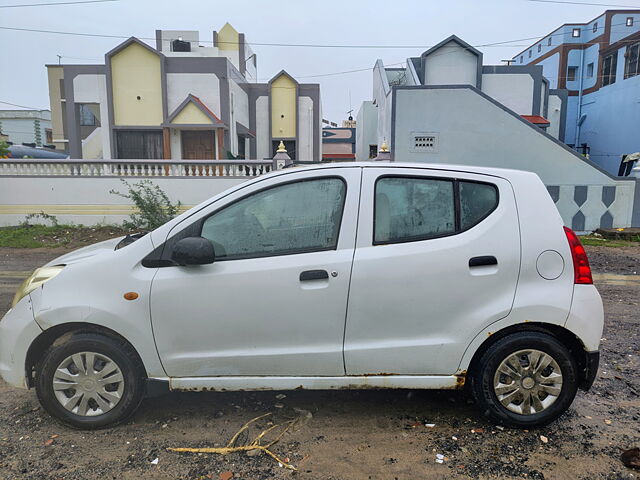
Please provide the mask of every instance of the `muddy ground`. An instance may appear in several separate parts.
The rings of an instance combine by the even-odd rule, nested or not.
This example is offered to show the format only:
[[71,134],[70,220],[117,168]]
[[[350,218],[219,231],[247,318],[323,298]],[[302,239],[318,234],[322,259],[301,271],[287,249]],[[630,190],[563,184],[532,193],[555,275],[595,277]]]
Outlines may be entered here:
[[[607,479],[638,478],[640,471],[626,469],[619,460],[622,450],[640,445],[640,276],[624,281],[614,278],[595,280],[605,302],[606,321],[601,366],[596,382],[590,392],[580,392],[568,413],[549,427],[528,431],[498,428],[479,417],[472,403],[461,393],[443,392],[377,391],[221,393],[178,393],[144,401],[138,412],[124,425],[96,432],[74,431],[56,422],[40,408],[34,392],[12,389],[0,381],[0,479],[227,479],[230,471],[236,479],[429,479],[460,478]],[[280,423],[303,416],[304,420],[282,438],[272,451],[298,468],[297,472],[288,471],[266,456],[171,453],[166,447],[222,446],[246,421],[270,411],[273,415],[260,421],[255,432],[268,427],[269,421]],[[0,248],[0,316],[8,307],[14,291],[24,273],[67,250],[37,249],[21,250]],[[587,247],[595,272],[632,275],[640,273],[640,246],[618,248]],[[436,463],[437,453],[445,456],[443,464]]]

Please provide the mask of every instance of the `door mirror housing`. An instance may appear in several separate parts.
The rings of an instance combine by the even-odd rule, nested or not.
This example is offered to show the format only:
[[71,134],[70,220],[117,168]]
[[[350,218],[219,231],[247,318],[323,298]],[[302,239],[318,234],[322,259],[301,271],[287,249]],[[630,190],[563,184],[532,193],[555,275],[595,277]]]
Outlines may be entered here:
[[178,241],[174,246],[171,255],[172,261],[179,265],[185,266],[188,265],[201,265],[213,263],[215,259],[214,246],[208,239],[201,237],[188,237]]

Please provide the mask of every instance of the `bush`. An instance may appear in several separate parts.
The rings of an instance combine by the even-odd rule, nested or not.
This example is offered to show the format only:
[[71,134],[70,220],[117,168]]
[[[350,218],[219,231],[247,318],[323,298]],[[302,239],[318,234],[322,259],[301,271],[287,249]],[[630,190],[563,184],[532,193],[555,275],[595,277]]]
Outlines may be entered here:
[[[40,225],[44,224],[45,226],[47,221],[49,221],[53,227],[57,227],[59,224],[57,217],[53,215],[48,214],[43,211],[38,212],[40,213],[32,213],[25,216],[25,218],[21,224],[21,226],[25,227],[29,227],[37,224]],[[37,220],[34,223],[33,220]]]
[[121,180],[128,190],[128,193],[122,193],[112,189],[109,193],[131,200],[135,205],[137,212],[130,215],[130,220],[123,222],[123,226],[128,229],[133,229],[152,230],[162,225],[178,215],[181,204],[180,202],[173,204],[167,195],[160,187],[149,180],[143,180],[132,185],[123,179]]

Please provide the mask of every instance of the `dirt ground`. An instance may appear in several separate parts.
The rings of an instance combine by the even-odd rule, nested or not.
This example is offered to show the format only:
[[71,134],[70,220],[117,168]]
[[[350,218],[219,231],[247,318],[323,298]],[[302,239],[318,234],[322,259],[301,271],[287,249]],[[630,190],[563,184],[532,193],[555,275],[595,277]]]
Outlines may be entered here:
[[[625,468],[619,459],[622,451],[640,444],[640,275],[640,246],[619,248],[587,247],[595,273],[630,275],[629,280],[599,275],[595,280],[605,302],[606,321],[600,369],[595,385],[588,393],[580,392],[568,413],[549,427],[528,431],[498,428],[482,419],[463,393],[418,391],[312,391],[244,393],[179,393],[146,400],[131,420],[115,428],[93,432],[75,431],[59,424],[40,408],[34,392],[13,389],[0,381],[0,479],[186,479],[228,479],[230,471],[235,479],[393,479],[496,478],[556,479],[628,479],[640,477],[640,472]],[[238,452],[227,456],[168,452],[167,447],[222,446],[246,421],[270,411],[273,415],[260,421],[255,432],[268,427],[268,421],[279,423],[302,416],[305,420],[275,444],[272,451],[298,468],[297,473],[287,470],[265,455],[253,456]],[[14,290],[26,272],[67,250],[37,249],[23,250],[0,248],[0,316],[8,308]],[[445,456],[443,464],[436,463],[437,454]]]

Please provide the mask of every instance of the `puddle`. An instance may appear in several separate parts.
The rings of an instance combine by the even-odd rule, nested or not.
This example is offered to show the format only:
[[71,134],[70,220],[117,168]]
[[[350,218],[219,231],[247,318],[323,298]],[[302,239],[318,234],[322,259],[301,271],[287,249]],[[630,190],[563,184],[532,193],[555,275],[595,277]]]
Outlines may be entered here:
[[605,273],[601,274],[595,273],[594,272],[593,277],[594,282],[604,284],[610,285],[627,286],[640,285],[640,275],[629,275],[615,274]]

